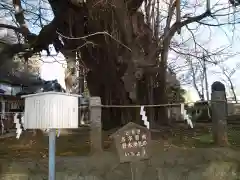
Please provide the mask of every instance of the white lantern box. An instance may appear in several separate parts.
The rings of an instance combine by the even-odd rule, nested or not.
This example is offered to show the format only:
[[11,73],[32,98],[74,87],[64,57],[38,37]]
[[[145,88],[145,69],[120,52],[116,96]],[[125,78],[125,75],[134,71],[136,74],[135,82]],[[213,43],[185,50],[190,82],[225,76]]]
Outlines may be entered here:
[[78,128],[78,98],[81,96],[66,93],[56,92],[44,92],[40,93],[21,96],[25,99],[24,122],[24,129],[61,129],[74,128]]

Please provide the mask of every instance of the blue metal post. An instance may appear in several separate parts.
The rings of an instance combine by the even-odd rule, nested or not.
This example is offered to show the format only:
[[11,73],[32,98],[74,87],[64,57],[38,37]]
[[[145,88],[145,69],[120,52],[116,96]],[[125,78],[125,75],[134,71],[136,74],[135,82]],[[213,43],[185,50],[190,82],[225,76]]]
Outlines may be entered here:
[[49,178],[47,179],[51,180],[55,180],[55,150],[56,134],[56,129],[50,129],[49,132]]

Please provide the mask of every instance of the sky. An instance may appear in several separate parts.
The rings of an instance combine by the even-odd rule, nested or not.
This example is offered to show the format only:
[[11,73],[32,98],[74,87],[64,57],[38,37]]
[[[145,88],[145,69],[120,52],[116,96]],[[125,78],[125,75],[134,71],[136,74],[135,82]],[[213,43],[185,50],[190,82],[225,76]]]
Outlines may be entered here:
[[[65,66],[66,68],[66,63],[63,55],[61,54],[53,58],[51,57],[45,56],[45,54],[43,51],[42,55],[43,53],[42,60],[45,61],[41,63],[40,73],[41,77],[42,78],[46,80],[52,80],[57,79],[59,83],[60,83],[63,88],[65,88],[64,76]],[[52,50],[51,52],[52,54],[56,54],[55,50]],[[57,58],[57,62],[56,60]]]

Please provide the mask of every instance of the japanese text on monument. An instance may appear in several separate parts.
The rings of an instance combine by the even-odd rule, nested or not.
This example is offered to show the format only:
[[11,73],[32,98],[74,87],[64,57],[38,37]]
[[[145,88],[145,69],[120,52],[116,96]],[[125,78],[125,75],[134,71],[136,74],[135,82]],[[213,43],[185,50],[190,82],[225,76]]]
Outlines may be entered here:
[[146,147],[148,143],[147,139],[147,134],[143,131],[140,129],[135,128],[128,130],[124,131],[123,135],[121,137],[121,142],[120,140],[122,151],[123,149],[124,155],[125,156],[137,156],[142,157],[146,155]]

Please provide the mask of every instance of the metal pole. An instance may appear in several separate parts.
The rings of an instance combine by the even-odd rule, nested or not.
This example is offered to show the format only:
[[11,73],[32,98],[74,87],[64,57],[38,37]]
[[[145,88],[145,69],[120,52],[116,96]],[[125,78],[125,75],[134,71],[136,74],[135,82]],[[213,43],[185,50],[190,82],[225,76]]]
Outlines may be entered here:
[[138,162],[134,161],[136,162],[130,162],[131,174],[132,178],[131,176],[131,180],[141,180],[142,178],[142,174],[140,169],[138,168],[142,166],[141,165],[140,163],[142,162]]
[[51,180],[55,180],[55,150],[56,134],[56,129],[50,129],[49,132],[49,178],[47,179]]

